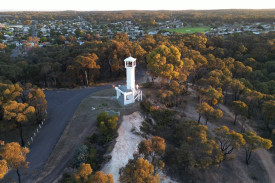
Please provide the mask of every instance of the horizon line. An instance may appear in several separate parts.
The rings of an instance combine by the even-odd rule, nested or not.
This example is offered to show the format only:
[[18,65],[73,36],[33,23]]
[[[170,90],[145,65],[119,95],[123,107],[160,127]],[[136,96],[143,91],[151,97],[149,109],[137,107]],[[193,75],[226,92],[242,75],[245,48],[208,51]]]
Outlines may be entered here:
[[176,9],[130,9],[106,10],[101,9],[89,10],[69,10],[71,9],[63,10],[56,10],[52,9],[46,10],[38,10],[40,9],[34,10],[8,10],[0,9],[0,12],[64,12],[68,11],[81,12],[85,12],[102,11],[114,11],[112,12],[119,11],[203,11],[220,10],[275,10],[275,8],[258,8],[260,9],[254,8],[222,8],[220,9],[180,9],[182,10]]

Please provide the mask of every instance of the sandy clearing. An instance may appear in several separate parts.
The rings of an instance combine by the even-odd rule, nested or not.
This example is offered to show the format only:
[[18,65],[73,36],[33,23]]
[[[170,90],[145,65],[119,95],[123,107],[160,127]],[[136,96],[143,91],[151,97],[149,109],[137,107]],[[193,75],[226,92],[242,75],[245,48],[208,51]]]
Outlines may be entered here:
[[[119,169],[123,167],[127,164],[129,160],[133,158],[133,154],[137,152],[138,146],[138,145],[144,138],[137,134],[141,132],[140,127],[142,123],[144,120],[143,116],[138,112],[131,113],[133,114],[123,116],[123,120],[118,130],[118,137],[117,137],[115,146],[113,150],[110,154],[113,158],[106,164],[105,164],[102,170],[103,172],[113,174],[114,182],[115,183],[119,183]],[[160,172],[161,182],[164,183],[176,183],[175,181],[171,180],[169,176],[167,176],[162,172]],[[135,133],[132,132],[134,131]]]
[[132,159],[135,152],[137,152],[138,145],[143,139],[141,136],[134,134],[130,131],[134,128],[136,132],[140,132],[140,127],[144,119],[139,112],[135,112],[132,114],[123,116],[123,120],[118,130],[118,134],[119,134],[116,140],[116,143],[114,148],[110,155],[112,156],[112,159],[103,167],[102,171],[106,173],[110,173],[113,174],[114,182],[117,183],[119,182],[119,169],[127,164],[129,159]]

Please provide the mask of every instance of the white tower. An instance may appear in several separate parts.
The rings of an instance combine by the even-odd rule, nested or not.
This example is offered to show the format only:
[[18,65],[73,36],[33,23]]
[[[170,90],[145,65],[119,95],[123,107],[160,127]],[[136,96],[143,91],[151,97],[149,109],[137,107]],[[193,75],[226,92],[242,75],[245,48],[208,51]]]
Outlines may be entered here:
[[129,57],[124,60],[125,64],[126,72],[126,83],[127,83],[126,85],[128,90],[130,90],[134,91],[135,89],[135,71],[136,63],[136,59],[130,56],[131,57]]
[[118,85],[118,87],[115,87],[115,88],[117,95],[116,97],[121,104],[126,105],[130,104],[135,103],[135,100],[141,101],[142,99],[142,91],[139,89],[138,84],[136,87],[135,82],[135,75],[136,59],[130,56],[124,60],[125,64],[126,72],[126,85]]

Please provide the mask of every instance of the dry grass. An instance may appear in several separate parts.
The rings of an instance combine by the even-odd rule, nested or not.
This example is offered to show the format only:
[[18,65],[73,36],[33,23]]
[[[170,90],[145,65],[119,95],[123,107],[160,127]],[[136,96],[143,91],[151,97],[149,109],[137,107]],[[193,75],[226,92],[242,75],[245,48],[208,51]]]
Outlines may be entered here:
[[92,94],[90,95],[93,96],[116,96],[116,92],[114,88],[110,88],[110,89],[103,90],[101,91],[95,92]]

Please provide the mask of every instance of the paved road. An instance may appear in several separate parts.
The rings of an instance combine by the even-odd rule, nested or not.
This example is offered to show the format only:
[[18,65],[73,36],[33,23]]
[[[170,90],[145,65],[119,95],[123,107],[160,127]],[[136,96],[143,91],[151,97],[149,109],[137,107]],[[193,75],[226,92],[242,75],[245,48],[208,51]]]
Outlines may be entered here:
[[37,21],[35,21],[32,28],[32,37],[37,37],[37,33],[36,28]]
[[19,46],[15,46],[17,47],[13,49],[10,56],[12,58],[14,58],[19,57],[17,56],[21,53],[20,50]]
[[[66,126],[72,117],[75,111],[83,99],[94,92],[95,92],[109,88],[111,88],[113,84],[122,84],[126,81],[121,81],[115,83],[103,85],[103,86],[92,87],[80,89],[48,90],[44,90],[48,104],[48,118],[45,123],[44,127],[43,127],[38,135],[34,140],[30,148],[30,152],[27,157],[27,161],[30,163],[26,174],[22,176],[22,182],[28,182],[33,183],[35,179],[39,174],[42,170],[50,155],[62,134]],[[136,71],[136,81],[143,81],[145,75],[145,71]]]
[[58,141],[64,130],[67,124],[72,117],[75,111],[83,99],[92,93],[105,89],[110,88],[112,85],[105,85],[103,86],[93,87],[81,89],[63,90],[58,90],[44,91],[48,102],[48,118],[44,126],[39,134],[35,139],[32,145],[31,144],[30,152],[27,157],[27,161],[30,161],[29,168],[27,174],[23,177],[23,181],[27,179],[28,180],[32,180],[39,174],[50,155],[55,145]]

